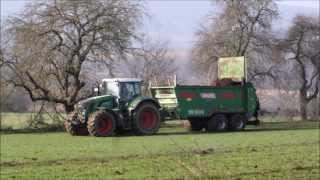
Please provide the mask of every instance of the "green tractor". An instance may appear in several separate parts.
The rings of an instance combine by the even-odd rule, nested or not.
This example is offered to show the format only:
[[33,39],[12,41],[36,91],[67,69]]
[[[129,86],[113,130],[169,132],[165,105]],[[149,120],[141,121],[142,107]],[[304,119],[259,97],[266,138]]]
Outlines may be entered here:
[[159,129],[162,118],[160,114],[160,106],[157,100],[151,97],[142,96],[141,91],[141,86],[142,82],[140,79],[130,78],[115,78],[111,79],[103,79],[97,91],[97,96],[92,97],[79,102],[76,106],[74,112],[70,113],[65,123],[66,130],[72,135],[88,135],[104,137],[105,136],[111,136],[123,130],[132,130],[136,133],[142,135],[148,135],[155,134]]

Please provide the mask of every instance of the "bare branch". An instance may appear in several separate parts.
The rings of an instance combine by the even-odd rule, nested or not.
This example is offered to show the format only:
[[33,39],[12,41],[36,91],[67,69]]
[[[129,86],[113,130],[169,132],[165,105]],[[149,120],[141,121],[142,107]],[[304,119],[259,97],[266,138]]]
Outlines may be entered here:
[[[8,19],[7,26],[5,32],[9,40],[4,59],[8,59],[5,66],[2,60],[0,66],[4,66],[12,72],[6,79],[14,85],[24,88],[33,101],[44,101],[64,104],[66,111],[72,111],[74,104],[91,94],[86,91],[92,88],[87,86],[85,82],[86,76],[84,69],[90,59],[100,59],[101,62],[111,62],[110,57],[114,56],[118,56],[130,49],[132,39],[136,37],[136,29],[142,15],[141,3],[127,0],[99,0],[95,1],[39,1],[29,4],[22,15],[16,16]],[[108,66],[106,69],[112,68]]]

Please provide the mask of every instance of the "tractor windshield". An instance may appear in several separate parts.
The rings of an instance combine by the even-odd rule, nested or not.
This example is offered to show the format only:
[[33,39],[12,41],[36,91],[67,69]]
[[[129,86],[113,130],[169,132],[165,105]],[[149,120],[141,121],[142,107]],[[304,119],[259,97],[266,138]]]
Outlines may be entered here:
[[140,95],[141,94],[140,91],[140,83],[138,82],[121,82],[120,85],[120,97],[123,99],[128,100],[132,98],[132,97],[136,95]]

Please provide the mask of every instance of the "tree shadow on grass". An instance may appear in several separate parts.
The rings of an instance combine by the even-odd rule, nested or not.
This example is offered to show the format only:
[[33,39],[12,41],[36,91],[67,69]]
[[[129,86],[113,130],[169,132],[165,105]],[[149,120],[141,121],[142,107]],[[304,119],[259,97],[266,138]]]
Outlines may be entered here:
[[[154,135],[155,136],[179,135],[186,135],[190,134],[194,135],[213,134],[239,133],[247,132],[257,132],[278,131],[299,130],[316,129],[320,129],[320,121],[308,121],[306,122],[276,122],[264,123],[257,127],[253,126],[249,126],[243,131],[233,131],[215,132],[195,131],[191,131],[180,125],[173,125],[161,127],[161,128],[165,128],[169,130],[168,132],[159,132]],[[54,133],[65,132],[63,126],[59,125],[53,125],[53,126],[35,129],[28,128],[24,129],[1,129],[0,134],[17,134],[40,133]],[[122,131],[117,133],[116,137],[123,137],[138,136],[132,131]],[[181,131],[182,128],[185,131]]]
[[229,133],[258,132],[277,131],[286,131],[297,130],[320,129],[320,122],[318,121],[308,121],[306,122],[273,122],[263,123],[259,126],[249,126],[243,131],[234,131],[214,132],[207,132],[203,131],[197,132],[189,131],[187,130],[183,132],[160,132],[154,135],[160,135],[158,136],[165,135],[183,135],[190,134],[194,135],[209,134],[224,134]]
[[17,129],[12,129],[8,128],[4,129],[1,129],[0,134],[20,134],[37,133],[46,133],[51,132],[49,133],[59,132],[63,132],[65,131],[63,127],[58,125],[54,126],[52,126],[40,128],[35,129],[33,128]]
[[[159,136],[180,135],[193,135],[198,136],[196,135],[211,134],[220,134],[243,133],[258,132],[279,131],[303,130],[311,129],[320,129],[319,124],[320,126],[320,122],[313,122],[307,121],[309,122],[297,122],[299,123],[293,122],[295,123],[289,122],[280,122],[264,123],[259,126],[255,126],[251,125],[243,131],[233,131],[215,132],[195,131],[191,131],[186,128],[183,127],[178,125],[172,126],[173,125],[167,126],[164,127],[169,130],[167,131],[169,132],[161,132],[161,131],[153,135],[154,136]],[[137,136],[134,132],[130,131],[125,131],[116,135],[116,137],[120,137]],[[184,132],[180,130],[184,128]]]

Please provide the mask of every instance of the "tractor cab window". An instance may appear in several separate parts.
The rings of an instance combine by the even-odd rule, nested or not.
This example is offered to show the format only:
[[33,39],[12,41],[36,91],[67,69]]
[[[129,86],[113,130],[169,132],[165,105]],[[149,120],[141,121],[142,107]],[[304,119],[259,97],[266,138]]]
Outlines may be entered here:
[[101,95],[111,95],[118,96],[119,91],[118,88],[118,83],[116,82],[103,82],[101,88],[100,93],[101,91]]
[[125,100],[129,100],[136,95],[140,95],[140,83],[138,82],[121,82],[120,85],[120,97]]

